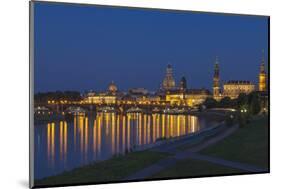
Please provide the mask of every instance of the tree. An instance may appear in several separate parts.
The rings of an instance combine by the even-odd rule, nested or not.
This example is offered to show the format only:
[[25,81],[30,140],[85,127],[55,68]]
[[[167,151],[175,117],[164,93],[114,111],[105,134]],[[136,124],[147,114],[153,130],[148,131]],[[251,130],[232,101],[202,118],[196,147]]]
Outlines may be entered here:
[[258,94],[255,92],[251,93],[248,96],[248,98],[249,110],[252,115],[254,115],[258,114],[261,110],[260,100]]
[[248,103],[248,98],[246,94],[244,93],[240,93],[237,99],[237,104],[238,108],[240,108]]
[[216,107],[217,103],[217,101],[213,98],[210,97],[206,98],[206,99],[203,104],[207,107],[205,108],[212,108]]
[[222,107],[231,107],[232,103],[232,101],[230,97],[225,97],[221,99],[220,104]]

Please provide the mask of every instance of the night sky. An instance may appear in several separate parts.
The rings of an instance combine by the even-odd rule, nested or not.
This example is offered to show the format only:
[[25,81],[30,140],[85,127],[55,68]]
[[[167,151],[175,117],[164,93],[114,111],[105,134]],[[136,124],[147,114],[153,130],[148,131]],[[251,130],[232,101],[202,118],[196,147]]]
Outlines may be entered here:
[[174,70],[174,74],[177,84],[182,76],[186,76],[188,88],[206,88],[211,89],[215,57],[219,56],[221,78],[222,82],[229,80],[248,80],[257,83],[262,54],[262,49],[265,49],[265,59],[267,60],[268,51],[267,47],[268,39],[267,17],[231,15],[203,13],[168,11],[148,9],[134,9],[90,6],[67,4],[41,3],[35,2],[35,69],[34,74],[35,92],[41,92],[61,90],[76,90],[80,91],[91,90],[99,91],[106,90],[109,83],[113,80],[121,91],[134,87],[144,87],[152,91],[156,91],[163,79],[167,65],[171,64]]

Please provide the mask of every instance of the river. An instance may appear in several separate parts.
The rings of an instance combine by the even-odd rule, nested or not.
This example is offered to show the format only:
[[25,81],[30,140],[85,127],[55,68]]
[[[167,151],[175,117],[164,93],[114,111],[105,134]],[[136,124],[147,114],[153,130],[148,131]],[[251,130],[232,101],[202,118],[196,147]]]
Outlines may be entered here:
[[129,113],[125,114],[109,113],[95,113],[87,115],[76,115],[70,120],[61,120],[35,124],[35,136],[34,140],[35,144],[35,180],[49,176],[55,175],[68,170],[102,160],[108,159],[114,156],[121,155],[128,153],[137,147],[155,143],[156,141],[185,135],[197,132],[216,123],[215,121],[206,120],[206,118],[189,115],[146,114],[140,113]]

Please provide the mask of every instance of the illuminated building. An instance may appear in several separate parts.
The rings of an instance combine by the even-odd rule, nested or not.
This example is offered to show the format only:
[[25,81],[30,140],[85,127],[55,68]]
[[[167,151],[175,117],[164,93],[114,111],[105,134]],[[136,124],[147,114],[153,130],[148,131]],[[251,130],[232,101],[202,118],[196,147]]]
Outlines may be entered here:
[[164,99],[172,105],[183,105],[192,107],[198,105],[202,104],[206,99],[207,98],[211,95],[209,91],[205,89],[187,89],[187,90],[183,92],[179,90],[175,90],[166,94],[166,99]]
[[196,106],[201,104],[207,99],[205,98],[211,97],[211,94],[209,90],[205,89],[190,89],[188,90],[187,91],[187,92],[185,96],[186,98],[186,102],[188,106],[193,107],[191,106]]
[[185,94],[179,91],[173,91],[171,94],[171,92],[166,94],[166,98],[165,100],[171,104],[174,105],[181,104],[185,103]]
[[164,89],[164,92],[159,90],[158,95],[162,97],[165,103],[172,105],[179,105],[190,106],[190,107],[198,105],[202,103],[206,100],[207,97],[210,97],[210,93],[208,90],[202,89],[187,89],[187,85],[186,78],[183,76],[180,81],[179,86],[175,86],[175,81],[173,77],[173,73],[171,65],[168,65],[165,78],[162,85],[162,89]]
[[107,92],[96,93],[94,92],[88,93],[85,99],[84,100],[85,103],[94,104],[115,104],[117,101],[118,96],[117,93],[118,89],[116,85],[115,85],[113,81],[109,84]]
[[162,84],[162,88],[165,90],[171,90],[175,88],[175,81],[173,77],[173,70],[171,65],[169,64],[166,69],[166,74],[165,76]]
[[87,98],[85,100],[86,103],[95,104],[115,104],[117,99],[117,97],[113,95],[110,95],[106,93],[90,93],[92,94],[88,94]]
[[149,94],[151,95],[140,96],[136,98],[136,102],[140,104],[156,104],[160,102],[161,100],[160,96],[156,95]]
[[108,92],[112,94],[116,94],[116,93],[118,89],[116,85],[115,85],[113,81],[109,84],[108,88]]
[[215,65],[214,71],[213,82],[213,98],[217,100],[220,100],[221,99],[220,88],[220,84],[219,69],[219,64],[218,59],[216,56]]
[[[259,91],[266,91],[266,79],[265,64],[264,56],[263,54],[262,61],[260,68],[259,79]],[[263,52],[264,54],[264,51]]]
[[226,97],[231,97],[229,98],[234,99],[236,98],[242,93],[248,94],[254,91],[256,86],[249,81],[229,81],[223,85],[223,96]]

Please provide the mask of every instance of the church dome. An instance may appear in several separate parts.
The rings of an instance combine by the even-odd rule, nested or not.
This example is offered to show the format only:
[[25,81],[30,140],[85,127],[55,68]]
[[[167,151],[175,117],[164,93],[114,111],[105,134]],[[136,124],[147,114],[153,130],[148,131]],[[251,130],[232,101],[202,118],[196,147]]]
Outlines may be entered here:
[[116,85],[115,85],[113,81],[109,84],[108,89],[108,91],[112,93],[114,93],[118,90]]

